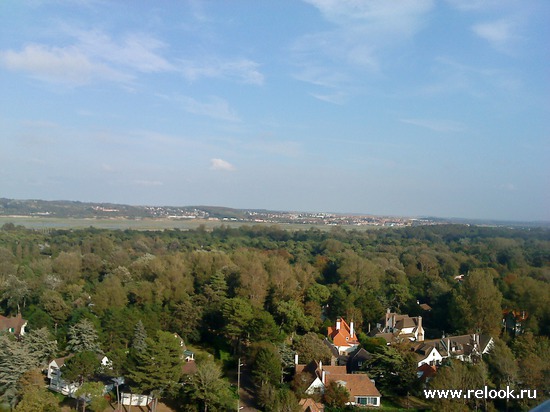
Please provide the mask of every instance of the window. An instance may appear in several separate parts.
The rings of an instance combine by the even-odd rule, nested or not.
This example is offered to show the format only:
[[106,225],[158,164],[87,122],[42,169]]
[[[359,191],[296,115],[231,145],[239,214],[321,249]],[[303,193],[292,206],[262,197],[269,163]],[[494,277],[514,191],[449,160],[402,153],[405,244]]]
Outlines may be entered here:
[[378,403],[378,398],[374,397],[356,397],[356,401],[355,402],[356,404],[365,406],[367,405],[376,406],[380,405]]

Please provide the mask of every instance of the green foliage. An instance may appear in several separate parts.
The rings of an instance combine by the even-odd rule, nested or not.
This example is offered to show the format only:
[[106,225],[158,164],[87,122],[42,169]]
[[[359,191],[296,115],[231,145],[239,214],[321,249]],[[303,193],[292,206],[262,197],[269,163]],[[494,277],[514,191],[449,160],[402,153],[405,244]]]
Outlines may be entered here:
[[56,398],[53,394],[43,387],[29,386],[23,390],[22,397],[20,401],[15,408],[15,412],[59,412],[60,407]]
[[282,377],[282,361],[278,350],[272,343],[262,343],[254,345],[250,348],[250,360],[252,375],[256,385],[259,387],[267,383],[274,385],[280,384]]
[[92,322],[84,318],[76,324],[71,326],[68,333],[69,337],[67,344],[67,349],[73,352],[91,351],[98,353],[101,351],[99,345],[98,338],[98,334]]
[[310,332],[299,338],[295,344],[294,348],[299,357],[300,364],[307,364],[312,361],[321,361],[328,365],[332,356],[329,348],[317,334]]
[[344,408],[349,401],[350,394],[349,393],[345,386],[341,385],[334,381],[331,381],[329,385],[325,388],[325,392],[323,396],[324,402],[326,405],[332,408]]
[[182,352],[179,340],[170,333],[161,331],[158,331],[154,339],[148,337],[145,341],[146,345],[143,351],[134,351],[135,360],[134,365],[130,370],[128,377],[136,388],[144,393],[151,393],[156,395],[170,393],[174,393],[181,375],[182,359]]
[[61,370],[63,377],[63,379],[69,382],[73,382],[77,381],[80,382],[87,381],[99,371],[100,361],[95,353],[91,351],[82,351],[67,359]]
[[197,372],[190,376],[184,387],[187,396],[196,403],[201,405],[204,410],[219,411],[231,410],[235,407],[236,403],[227,381],[222,378],[221,368],[210,357],[197,362]]

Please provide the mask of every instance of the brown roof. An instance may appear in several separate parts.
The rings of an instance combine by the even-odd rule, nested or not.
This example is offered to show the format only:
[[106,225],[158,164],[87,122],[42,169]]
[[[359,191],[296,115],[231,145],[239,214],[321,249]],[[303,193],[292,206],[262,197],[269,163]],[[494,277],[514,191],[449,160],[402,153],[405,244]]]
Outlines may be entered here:
[[23,326],[27,324],[27,320],[23,319],[20,313],[13,317],[7,317],[0,315],[0,331],[9,330],[13,329],[13,333],[16,335],[20,335]]
[[314,400],[310,398],[306,398],[300,400],[299,404],[304,412],[323,412],[324,410],[324,406],[320,403],[314,401]]
[[326,373],[326,382],[327,386],[331,382],[342,382],[350,395],[350,401],[355,401],[355,397],[362,396],[381,397],[380,393],[373,382],[372,382],[367,374],[330,374]]

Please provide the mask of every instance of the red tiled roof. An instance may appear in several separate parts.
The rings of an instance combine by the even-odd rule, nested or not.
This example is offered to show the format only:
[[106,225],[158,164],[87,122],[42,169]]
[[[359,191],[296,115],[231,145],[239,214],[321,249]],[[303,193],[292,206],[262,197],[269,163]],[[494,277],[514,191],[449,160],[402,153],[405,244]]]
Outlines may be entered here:
[[350,401],[355,401],[355,397],[362,397],[366,396],[375,397],[381,397],[380,393],[373,382],[372,382],[367,374],[330,374],[326,373],[326,384],[328,385],[331,381],[338,382],[340,381],[345,383],[345,387],[350,395]]
[[351,335],[351,331],[350,327],[343,318],[340,318],[340,329],[336,329],[336,327],[328,327],[328,335],[332,340],[335,346],[351,346],[359,344],[355,332],[353,338]]
[[23,319],[20,313],[14,317],[7,317],[0,315],[0,331],[13,329],[15,335],[19,335],[23,326],[28,322]]

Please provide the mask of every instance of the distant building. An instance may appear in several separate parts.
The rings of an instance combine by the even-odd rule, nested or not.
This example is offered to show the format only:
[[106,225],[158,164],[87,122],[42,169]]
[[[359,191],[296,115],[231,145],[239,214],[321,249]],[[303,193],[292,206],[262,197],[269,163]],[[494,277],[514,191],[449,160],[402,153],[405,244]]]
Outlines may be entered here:
[[340,355],[348,354],[358,347],[359,344],[354,327],[354,323],[352,320],[349,325],[346,322],[342,317],[337,318],[335,326],[328,327],[328,338],[336,349]]
[[520,335],[525,332],[525,328],[526,322],[529,316],[528,312],[524,310],[504,310],[503,313],[502,325],[506,332],[511,335],[516,336]]
[[425,333],[422,324],[422,316],[412,317],[392,312],[388,307],[386,314],[377,325],[375,329],[371,330],[370,335],[371,336],[384,338],[390,345],[394,341],[406,339],[410,341],[423,341]]
[[23,319],[21,314],[19,313],[14,317],[7,317],[0,315],[0,331],[7,331],[14,334],[18,338],[25,334],[25,328],[27,325],[28,321]]

